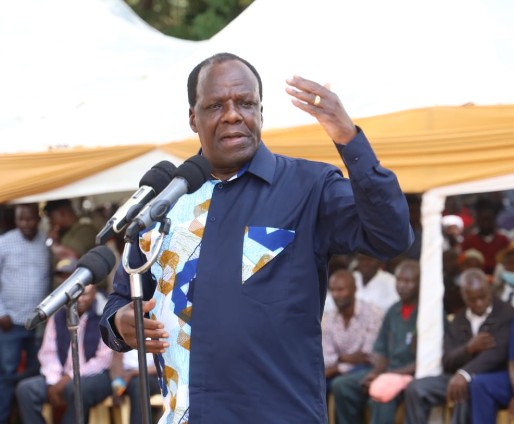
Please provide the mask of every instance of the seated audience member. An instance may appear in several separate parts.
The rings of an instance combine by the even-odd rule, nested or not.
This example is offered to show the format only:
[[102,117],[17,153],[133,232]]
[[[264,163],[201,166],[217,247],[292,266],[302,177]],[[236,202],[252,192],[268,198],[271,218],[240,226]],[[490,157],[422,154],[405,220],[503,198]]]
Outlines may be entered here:
[[[335,400],[338,424],[355,424],[363,422],[365,408],[370,401],[371,417],[371,423],[384,424],[394,423],[396,411],[401,399],[401,390],[413,375],[415,370],[415,340],[420,270],[418,262],[413,260],[405,260],[399,264],[396,270],[396,287],[399,295],[400,301],[391,306],[386,314],[370,357],[372,369],[364,369],[336,377],[333,381],[331,387]],[[375,382],[379,384],[374,388]]]
[[446,329],[444,338],[443,359],[444,374],[416,379],[410,383],[405,391],[406,424],[427,424],[432,407],[447,402],[453,405],[452,424],[469,424],[469,384],[476,374],[506,369],[509,336],[514,314],[514,309],[508,304],[493,296],[492,289],[484,272],[476,267],[462,272],[460,285],[466,309],[457,313]]
[[[110,373],[112,381],[113,396],[114,404],[120,404],[125,401],[124,396],[128,396],[130,403],[130,424],[139,424],[143,422],[142,413],[142,400],[140,388],[138,350],[131,350],[127,352],[114,352],[112,365]],[[146,358],[148,374],[149,394],[152,395],[160,393],[160,388],[157,376],[157,372],[152,354],[148,353]]]
[[[331,256],[328,265],[328,274],[329,278],[336,271],[343,269],[349,269],[352,261],[352,256],[344,254],[335,254]],[[327,291],[326,299],[324,307],[324,314],[334,311],[337,309],[329,289]]]
[[330,277],[335,271],[337,271],[343,269],[349,269],[352,259],[353,259],[351,255],[341,254],[336,254],[332,255],[329,261],[328,268],[328,273]]
[[445,291],[443,299],[445,313],[453,315],[465,307],[461,292],[460,283],[460,276],[463,271],[470,268],[476,268],[483,269],[484,262],[484,258],[481,252],[475,249],[469,249],[459,254],[456,249],[450,249],[443,252],[443,275]]
[[462,298],[461,290],[459,284],[459,279],[461,272],[461,264],[459,260],[459,252],[455,249],[450,249],[443,252],[442,260],[443,270],[443,279],[445,291],[444,292],[443,301],[444,311],[448,314],[454,314],[464,308],[464,302]]
[[483,269],[486,274],[492,275],[494,271],[496,263],[496,256],[499,251],[505,248],[509,245],[509,239],[498,231],[496,225],[496,217],[498,210],[497,205],[493,202],[485,198],[481,198],[475,203],[476,223],[476,227],[475,231],[467,235],[464,239],[461,246],[462,252],[471,249],[475,249],[481,252],[484,258],[484,264]]
[[461,271],[465,271],[466,269],[473,268],[483,269],[485,264],[485,260],[483,254],[479,250],[475,249],[467,249],[460,254],[459,259]]
[[[44,403],[49,403],[56,408],[66,408],[60,424],[71,424],[75,422],[73,366],[70,340],[71,336],[67,324],[66,309],[62,308],[50,318],[46,326],[42,345],[38,355],[41,366],[41,375],[21,381],[16,388],[16,396],[22,421],[27,424],[38,423],[43,423],[42,408]],[[88,423],[89,408],[99,403],[111,394],[111,381],[109,375],[112,357],[112,352],[102,341],[98,324],[103,310],[98,307],[96,287],[89,284],[77,301],[77,308],[80,318],[77,332],[82,393],[84,412],[84,423]]]
[[385,313],[392,304],[396,303],[400,299],[396,290],[395,276],[391,273],[387,272],[382,269],[383,263],[379,260],[363,254],[356,255],[356,265],[354,274],[357,290],[356,295],[357,299],[379,306]]
[[512,325],[509,341],[509,351],[508,366],[506,370],[487,373],[478,374],[473,377],[469,386],[471,401],[471,422],[474,424],[482,424],[495,423],[497,415],[499,409],[508,408],[510,417],[514,419],[514,395],[513,391],[514,381],[514,325]]
[[56,263],[63,258],[74,258],[78,259],[96,245],[96,235],[98,231],[89,218],[80,218],[76,213],[69,198],[47,202],[44,210],[49,220],[50,224],[47,243],[51,248]]
[[369,356],[381,325],[383,317],[383,311],[376,306],[362,301],[356,300],[355,295],[356,289],[354,277],[350,271],[341,269],[333,273],[329,280],[329,290],[336,306],[335,310],[328,312],[324,315],[322,337],[323,350],[325,365],[325,375],[327,379],[327,394],[332,379],[340,374],[345,374],[356,370],[370,367]]
[[500,298],[514,306],[514,243],[511,243],[505,250],[501,251],[498,255],[499,270],[498,274],[499,282],[499,287],[498,287]]
[[471,229],[475,222],[474,215],[472,209],[466,199],[467,196],[463,195],[459,195],[457,196],[450,196],[446,198],[445,207],[443,212],[443,216],[452,215],[458,216],[462,221],[463,225],[463,229],[462,231],[463,235],[468,233]]
[[443,252],[450,249],[460,250],[460,246],[463,240],[463,236],[464,224],[463,220],[460,216],[456,215],[446,215],[442,217],[443,248]]

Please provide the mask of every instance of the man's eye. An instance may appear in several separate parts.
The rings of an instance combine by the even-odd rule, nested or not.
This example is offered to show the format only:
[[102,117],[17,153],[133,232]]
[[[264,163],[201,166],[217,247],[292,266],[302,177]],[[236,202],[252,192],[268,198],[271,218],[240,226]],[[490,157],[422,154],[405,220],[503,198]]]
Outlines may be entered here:
[[221,108],[221,104],[219,103],[216,103],[209,105],[207,109],[211,110],[215,110]]

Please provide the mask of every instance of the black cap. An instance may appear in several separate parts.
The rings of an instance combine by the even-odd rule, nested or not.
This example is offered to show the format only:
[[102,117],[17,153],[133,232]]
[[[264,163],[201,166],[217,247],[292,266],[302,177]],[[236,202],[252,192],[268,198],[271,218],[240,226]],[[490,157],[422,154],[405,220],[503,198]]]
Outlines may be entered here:
[[60,200],[56,200],[48,201],[45,206],[44,209],[45,214],[48,215],[54,211],[55,210],[62,208],[71,208],[72,204],[70,199],[58,199]]

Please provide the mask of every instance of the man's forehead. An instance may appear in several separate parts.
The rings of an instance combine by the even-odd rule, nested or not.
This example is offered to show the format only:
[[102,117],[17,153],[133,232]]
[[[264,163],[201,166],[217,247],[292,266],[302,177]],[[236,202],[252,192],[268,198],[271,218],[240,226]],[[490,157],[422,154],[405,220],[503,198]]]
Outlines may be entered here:
[[199,74],[199,85],[206,83],[209,88],[215,85],[217,81],[222,81],[224,82],[233,80],[235,83],[240,80],[244,80],[246,82],[253,81],[256,87],[259,85],[256,77],[247,65],[240,61],[236,60],[229,60],[221,62],[213,62],[205,65],[201,70]]

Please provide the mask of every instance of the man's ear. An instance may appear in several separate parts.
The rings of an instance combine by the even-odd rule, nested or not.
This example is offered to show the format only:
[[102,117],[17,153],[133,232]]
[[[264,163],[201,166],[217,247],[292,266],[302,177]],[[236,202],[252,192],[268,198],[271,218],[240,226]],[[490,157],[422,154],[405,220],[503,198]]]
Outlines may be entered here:
[[197,133],[196,118],[195,114],[192,108],[189,108],[189,125],[193,132]]
[[261,115],[261,130],[263,126],[263,119],[264,121],[263,112],[263,107],[261,104],[261,111],[260,109]]

